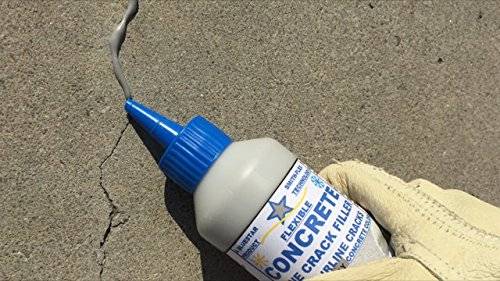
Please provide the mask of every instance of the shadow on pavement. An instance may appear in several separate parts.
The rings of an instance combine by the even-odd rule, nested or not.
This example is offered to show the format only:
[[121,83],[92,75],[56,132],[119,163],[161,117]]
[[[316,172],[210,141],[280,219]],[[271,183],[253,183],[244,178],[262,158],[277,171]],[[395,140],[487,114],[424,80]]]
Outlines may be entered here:
[[[203,280],[255,280],[251,275],[224,253],[218,250],[202,238],[198,233],[196,227],[192,194],[188,193],[167,178],[165,183],[164,194],[164,200],[166,208],[169,214],[176,222],[188,238],[195,246],[199,250],[202,268]],[[131,124],[155,160],[158,161],[162,154],[163,148],[157,143],[133,120],[129,118]]]

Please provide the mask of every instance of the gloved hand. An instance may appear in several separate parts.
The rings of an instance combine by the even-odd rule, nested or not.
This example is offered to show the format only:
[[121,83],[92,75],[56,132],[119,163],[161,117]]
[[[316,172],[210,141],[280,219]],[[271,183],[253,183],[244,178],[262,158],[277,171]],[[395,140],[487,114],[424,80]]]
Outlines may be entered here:
[[357,267],[353,267],[318,276],[312,280],[428,280],[432,279],[463,280],[478,280],[491,279],[500,280],[500,209],[475,198],[467,193],[454,189],[445,190],[427,181],[418,179],[408,183],[385,172],[381,169],[360,162],[350,161],[332,165],[324,169],[320,174],[341,192],[371,212],[375,219],[387,230],[391,233],[391,244],[397,257],[378,261]]

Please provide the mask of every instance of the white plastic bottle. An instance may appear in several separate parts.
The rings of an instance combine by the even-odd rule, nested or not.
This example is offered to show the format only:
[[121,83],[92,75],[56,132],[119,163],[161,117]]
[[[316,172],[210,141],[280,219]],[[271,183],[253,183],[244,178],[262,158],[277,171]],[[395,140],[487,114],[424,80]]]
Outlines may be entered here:
[[387,244],[375,222],[364,210],[342,195],[305,165],[293,154],[275,140],[266,138],[235,142],[214,125],[199,115],[183,127],[129,98],[124,106],[126,110],[156,141],[164,146],[165,151],[159,162],[159,166],[166,175],[187,191],[193,193],[197,227],[200,235],[221,251],[225,252],[260,280],[300,280],[341,268],[387,257],[391,255]]

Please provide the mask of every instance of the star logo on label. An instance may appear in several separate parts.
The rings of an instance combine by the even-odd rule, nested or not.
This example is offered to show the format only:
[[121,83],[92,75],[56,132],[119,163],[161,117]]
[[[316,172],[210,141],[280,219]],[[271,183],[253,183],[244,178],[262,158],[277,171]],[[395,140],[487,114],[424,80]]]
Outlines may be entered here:
[[253,262],[255,266],[261,269],[267,266],[268,262],[268,261],[265,256],[258,253],[254,255]]
[[268,216],[267,220],[271,220],[275,218],[276,218],[281,221],[282,220],[283,220],[287,213],[292,212],[293,208],[287,206],[286,203],[286,196],[285,196],[277,203],[270,201],[269,202],[270,205],[272,209],[272,213]]

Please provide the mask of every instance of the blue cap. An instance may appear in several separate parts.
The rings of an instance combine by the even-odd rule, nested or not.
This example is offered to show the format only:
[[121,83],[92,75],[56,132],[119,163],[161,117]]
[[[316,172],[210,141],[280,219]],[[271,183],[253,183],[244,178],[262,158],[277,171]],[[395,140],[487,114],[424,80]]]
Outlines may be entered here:
[[184,127],[132,99],[128,99],[125,103],[125,110],[154,140],[164,147],[164,152],[158,163],[160,168],[164,173],[168,177],[187,191],[192,193],[213,164],[232,141],[225,133],[203,117],[201,116],[196,116],[187,123]]

